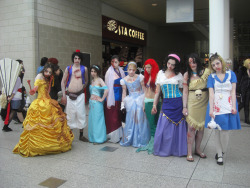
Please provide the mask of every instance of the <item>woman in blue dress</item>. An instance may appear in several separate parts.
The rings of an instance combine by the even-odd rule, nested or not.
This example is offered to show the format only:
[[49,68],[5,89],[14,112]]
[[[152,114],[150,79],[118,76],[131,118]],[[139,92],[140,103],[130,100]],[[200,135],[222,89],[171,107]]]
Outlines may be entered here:
[[[135,62],[131,61],[128,65],[128,74],[125,78],[120,81],[123,90],[122,97],[121,110],[125,107],[126,111],[126,115],[125,126],[123,129],[123,135],[119,145],[124,146],[128,146],[132,145],[134,147],[143,147],[147,145],[149,141],[150,137],[150,130],[146,115],[143,110],[144,102],[144,84],[143,80],[144,76],[135,74],[136,70],[137,70],[137,66]],[[126,96],[128,88],[129,94],[130,95]]]
[[160,114],[156,129],[154,140],[154,155],[161,156],[187,156],[187,125],[184,117],[182,113],[183,107],[182,98],[182,94],[179,88],[183,88],[183,77],[180,72],[180,58],[175,54],[169,54],[165,60],[166,64],[164,69],[159,71],[156,81],[156,94],[154,100],[152,111],[153,114],[157,113],[157,105],[161,89],[163,94],[163,99],[162,110]]
[[106,127],[105,123],[104,114],[103,102],[107,96],[108,92],[108,89],[103,80],[99,77],[101,72],[100,67],[97,65],[92,65],[90,69],[92,79],[91,81],[90,88],[90,92],[89,109],[88,128],[88,132],[89,142],[96,143],[100,144],[101,143],[105,142],[107,140],[106,133]]
[[229,130],[234,130],[241,129],[240,120],[238,111],[238,107],[236,99],[236,87],[237,79],[235,73],[230,70],[226,72],[226,65],[223,59],[216,53],[210,57],[209,62],[209,67],[212,72],[212,74],[208,77],[207,86],[209,89],[209,101],[206,114],[205,127],[209,129],[208,124],[213,117],[214,121],[220,126],[222,130],[220,132],[217,128],[215,131],[215,139],[216,153],[215,157],[218,165],[223,165],[223,155],[225,152],[228,144],[229,136]]

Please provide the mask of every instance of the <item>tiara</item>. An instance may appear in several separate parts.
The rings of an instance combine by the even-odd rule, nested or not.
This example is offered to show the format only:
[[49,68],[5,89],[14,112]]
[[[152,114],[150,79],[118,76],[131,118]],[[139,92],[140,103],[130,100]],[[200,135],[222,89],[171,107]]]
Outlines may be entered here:
[[128,63],[128,65],[132,64],[136,65],[137,68],[137,64],[134,62],[132,61]]
[[95,65],[92,66],[99,70],[99,67]]

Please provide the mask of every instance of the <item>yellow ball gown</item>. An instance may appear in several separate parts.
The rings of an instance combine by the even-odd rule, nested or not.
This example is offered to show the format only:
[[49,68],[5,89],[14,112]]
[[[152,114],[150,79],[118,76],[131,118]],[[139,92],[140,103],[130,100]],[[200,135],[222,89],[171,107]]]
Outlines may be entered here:
[[48,91],[49,84],[45,80],[37,79],[34,85],[38,87],[38,95],[37,99],[33,101],[28,110],[27,115],[23,123],[24,129],[20,137],[19,143],[14,148],[13,152],[21,155],[24,157],[29,157],[39,155],[53,154],[58,153],[65,152],[71,149],[71,145],[74,138],[74,136],[67,124],[66,115],[62,110],[57,101],[50,98]]

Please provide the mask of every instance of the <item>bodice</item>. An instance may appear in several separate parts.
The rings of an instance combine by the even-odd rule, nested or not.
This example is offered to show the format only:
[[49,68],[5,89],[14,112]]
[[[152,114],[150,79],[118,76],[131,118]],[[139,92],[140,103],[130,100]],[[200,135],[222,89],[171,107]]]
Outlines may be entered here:
[[48,91],[49,86],[49,82],[48,82],[44,80],[38,79],[36,80],[34,85],[37,86],[38,86],[38,91],[37,89],[38,93],[38,97],[37,97],[38,99],[43,98],[50,98]]
[[143,94],[143,90],[140,82],[140,76],[138,76],[135,81],[131,83],[129,82],[127,82],[123,79],[129,92],[129,95],[132,96],[138,96],[142,94]]
[[98,86],[94,86],[90,85],[89,88],[91,96],[92,94],[97,96],[102,97],[103,93],[104,90],[109,88],[106,86],[102,87]]
[[182,97],[182,94],[179,89],[179,85],[177,84],[163,84],[165,85],[161,85],[161,89],[163,94],[163,98],[173,98]]
[[214,88],[215,93],[227,93],[229,94],[231,92],[232,88],[232,83],[230,82],[231,76],[231,72],[229,71],[227,71],[227,75],[226,73],[224,80],[221,82],[217,76],[216,74],[212,74],[212,77],[215,79]]

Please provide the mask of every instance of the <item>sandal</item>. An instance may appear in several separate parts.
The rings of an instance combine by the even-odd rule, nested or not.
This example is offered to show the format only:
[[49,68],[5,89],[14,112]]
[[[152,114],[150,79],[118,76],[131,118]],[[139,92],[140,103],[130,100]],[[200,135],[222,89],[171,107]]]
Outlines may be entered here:
[[196,152],[195,151],[195,155],[196,155],[203,159],[207,158],[207,157],[204,153],[200,153],[200,154]]
[[194,160],[192,156],[193,155],[188,155],[190,156],[186,156],[188,157],[186,158],[188,162],[194,162]]

